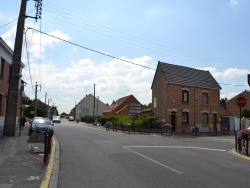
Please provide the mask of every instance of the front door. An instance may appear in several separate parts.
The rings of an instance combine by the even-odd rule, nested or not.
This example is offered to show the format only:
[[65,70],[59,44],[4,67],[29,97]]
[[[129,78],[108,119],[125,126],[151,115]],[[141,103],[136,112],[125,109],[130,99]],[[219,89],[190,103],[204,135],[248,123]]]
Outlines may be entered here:
[[173,128],[173,131],[175,131],[176,125],[176,112],[171,112],[171,124]]

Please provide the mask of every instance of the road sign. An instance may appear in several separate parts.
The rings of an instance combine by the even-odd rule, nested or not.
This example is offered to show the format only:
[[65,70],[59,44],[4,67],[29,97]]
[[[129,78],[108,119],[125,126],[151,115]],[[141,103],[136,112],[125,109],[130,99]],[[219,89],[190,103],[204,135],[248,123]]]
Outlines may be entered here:
[[129,114],[140,114],[142,109],[142,105],[139,103],[132,103],[130,104],[129,105]]
[[243,108],[246,104],[246,100],[243,96],[239,96],[236,100],[237,105],[241,108]]

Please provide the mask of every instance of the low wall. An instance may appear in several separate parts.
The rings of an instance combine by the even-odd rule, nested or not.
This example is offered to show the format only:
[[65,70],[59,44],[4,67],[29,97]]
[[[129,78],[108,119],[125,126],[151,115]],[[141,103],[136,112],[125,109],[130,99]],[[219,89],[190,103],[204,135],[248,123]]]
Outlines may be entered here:
[[[3,132],[4,126],[5,116],[0,116],[0,132]],[[16,129],[18,126],[18,117],[16,117]]]

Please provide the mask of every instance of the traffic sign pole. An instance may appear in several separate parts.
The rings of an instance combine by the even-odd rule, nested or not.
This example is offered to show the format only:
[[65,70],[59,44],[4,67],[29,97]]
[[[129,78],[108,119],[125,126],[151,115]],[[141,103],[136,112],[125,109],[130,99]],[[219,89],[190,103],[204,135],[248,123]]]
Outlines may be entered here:
[[246,104],[246,98],[242,97],[244,96],[239,96],[236,100],[236,102],[240,109],[240,131],[241,129],[241,108],[243,108]]

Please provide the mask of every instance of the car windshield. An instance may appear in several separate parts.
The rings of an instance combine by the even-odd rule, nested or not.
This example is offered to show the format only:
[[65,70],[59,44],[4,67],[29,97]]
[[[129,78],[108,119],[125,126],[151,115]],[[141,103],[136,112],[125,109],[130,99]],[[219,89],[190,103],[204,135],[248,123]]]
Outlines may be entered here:
[[32,122],[36,124],[44,124],[48,125],[51,124],[50,120],[48,119],[36,119]]

